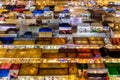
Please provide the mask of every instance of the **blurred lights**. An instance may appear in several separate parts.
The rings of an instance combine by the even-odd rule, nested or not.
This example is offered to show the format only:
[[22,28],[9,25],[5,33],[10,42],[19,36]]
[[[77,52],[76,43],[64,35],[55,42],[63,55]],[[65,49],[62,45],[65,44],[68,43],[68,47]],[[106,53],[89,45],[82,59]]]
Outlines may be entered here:
[[71,7],[70,12],[74,12],[74,8],[73,10]]

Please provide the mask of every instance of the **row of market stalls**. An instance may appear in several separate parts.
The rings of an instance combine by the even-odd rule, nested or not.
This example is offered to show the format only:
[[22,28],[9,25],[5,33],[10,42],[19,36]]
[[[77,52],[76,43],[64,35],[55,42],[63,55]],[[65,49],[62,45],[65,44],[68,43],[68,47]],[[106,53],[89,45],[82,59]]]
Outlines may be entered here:
[[[1,74],[1,78],[6,80],[8,79],[17,78],[19,80],[25,80],[30,79],[34,80],[38,79],[39,80],[44,79],[48,80],[47,79],[53,80],[51,79],[56,80],[76,80],[75,75],[79,75],[77,76],[82,77],[85,79],[89,79],[92,80],[90,79],[98,80],[97,78],[98,76],[100,80],[106,80],[107,73],[108,71],[104,64],[82,64],[68,63],[70,64],[66,63],[49,63],[33,64],[16,64],[3,63],[0,67],[1,67],[0,74]],[[6,75],[2,75],[2,72],[6,72],[4,74]],[[42,75],[47,75],[45,76]]]
[[[119,52],[120,54],[119,47],[119,38],[108,38],[102,39],[98,33],[96,38],[95,36],[97,35],[93,33],[91,38],[90,33],[86,33],[91,31],[97,33],[95,32],[100,32],[109,30],[109,25],[102,26],[104,25],[97,23],[92,23],[94,21],[88,17],[92,17],[99,20],[99,19],[103,19],[103,15],[107,13],[105,12],[114,12],[114,9],[107,9],[106,11],[100,10],[95,10],[91,12],[87,10],[74,7],[74,10],[70,9],[65,9],[65,7],[63,6],[55,8],[59,10],[52,11],[50,7],[45,7],[44,9],[40,9],[36,10],[34,6],[28,11],[27,12],[25,6],[12,6],[12,7],[7,5],[6,8],[8,10],[12,9],[11,10],[18,13],[13,13],[18,15],[19,15],[20,20],[25,17],[21,15],[26,13],[27,18],[30,18],[34,16],[38,18],[39,19],[46,19],[46,23],[51,23],[50,19],[52,18],[54,12],[54,18],[60,18],[61,20],[65,18],[71,19],[66,23],[71,22],[73,26],[74,25],[78,25],[78,35],[82,36],[80,34],[80,33],[85,32],[85,33],[88,37],[74,37],[74,35],[72,35],[72,28],[69,24],[59,24],[59,34],[64,34],[68,37],[57,38],[51,38],[52,36],[52,29],[47,27],[48,28],[43,28],[37,29],[39,33],[39,37],[46,37],[48,38],[27,39],[16,39],[12,37],[6,38],[8,37],[4,38],[3,37],[0,39],[1,43],[0,48],[1,48],[0,53],[0,63],[1,63],[0,67],[1,73],[0,71],[1,76],[0,77],[6,79],[18,78],[18,80],[75,80],[76,76],[82,79],[83,80],[86,78],[89,80],[106,80],[108,77],[108,73],[112,73],[111,69],[109,69],[109,65],[103,63],[112,62],[120,62],[119,57]],[[116,74],[119,75],[119,66],[116,66],[112,69],[114,69]],[[37,19],[33,20],[34,19],[27,21],[27,23],[32,22],[30,23],[36,24],[36,20]],[[13,69],[10,67],[14,65],[11,63],[16,63],[15,67],[16,66],[20,66]],[[91,23],[88,24],[79,24],[87,21]],[[26,36],[31,36],[31,33],[26,33],[25,37]],[[14,20],[15,24],[17,20],[16,21],[17,16],[13,17],[15,18]],[[70,38],[65,34],[70,34],[70,37],[72,36],[72,39]],[[118,27],[120,26],[118,24],[116,27],[115,25],[115,31]],[[7,13],[3,14],[1,10],[1,13],[5,16],[7,16]],[[106,56],[111,58],[108,58],[110,59],[104,58]],[[14,21],[12,20],[8,20],[12,22]],[[93,26],[91,30],[91,25]],[[7,44],[8,45],[3,45],[3,44]],[[67,20],[63,20],[63,22],[65,21]],[[112,80],[111,76],[110,79]],[[72,18],[69,17],[72,16]],[[115,58],[115,60],[112,59]],[[116,20],[117,22],[117,17]],[[68,43],[70,42],[71,44]]]
[[[120,51],[119,49],[108,49],[104,48],[96,49],[83,48],[85,49],[80,48],[74,49],[76,48],[69,49],[71,48],[54,48],[56,47],[51,48],[50,46],[46,46],[46,49],[45,47],[42,49],[38,48],[40,49],[34,49],[36,48],[30,49],[26,48],[22,47],[23,48],[18,47],[17,49],[1,49],[0,58],[1,56],[0,62],[3,63],[1,62],[14,63],[38,63],[42,62],[46,63],[59,62],[57,63],[64,62],[62,63],[70,62],[91,63],[102,63],[102,61],[104,61],[104,57],[106,59],[105,60],[106,62],[113,61],[111,62],[116,62],[118,61],[119,63],[119,58],[120,56],[118,55]],[[106,57],[108,56],[111,58],[107,59]],[[115,60],[113,59],[116,58]],[[101,58],[103,57],[103,59]]]
[[[64,37],[60,38],[44,38],[30,39],[32,40],[23,38],[23,40],[17,39],[18,38],[9,37],[5,37],[4,39],[4,37],[0,39],[2,43],[3,44],[7,44],[22,45],[26,45],[24,44],[28,45],[32,45],[36,44],[41,45],[51,45],[49,44],[56,45],[63,45],[68,44],[68,39]],[[104,45],[104,39],[99,37],[89,37],[91,38],[84,37],[82,38],[76,37],[73,38],[73,43],[72,44],[86,45],[84,44],[88,45],[90,44],[97,45]],[[42,33],[44,34],[45,32]],[[50,33],[48,32],[47,32],[46,33]]]
[[[95,33],[103,32],[107,32],[108,31],[109,33],[109,26],[103,26],[102,24],[98,23],[94,23],[88,24],[90,23],[82,23],[78,25],[77,28],[77,32],[76,30],[77,33],[92,32],[97,32]],[[35,25],[36,26],[32,25],[29,25],[26,30],[30,32],[32,32],[31,34],[28,34],[32,36],[32,34],[33,33],[36,33],[40,35],[37,37],[52,37],[53,31],[52,33],[52,28],[48,27],[44,26],[46,27],[41,28],[39,28],[43,26],[39,26]],[[72,36],[73,32],[75,34],[73,31],[73,27],[68,23],[60,23],[59,26],[59,34],[71,34]],[[17,31],[15,31],[17,29],[17,27],[14,23],[15,26],[11,26],[12,24],[11,25],[9,24],[13,22],[19,24],[20,24],[20,21],[16,20],[8,19],[6,21],[9,23],[5,24],[1,24],[0,23],[1,27],[6,28],[4,29],[5,31],[3,32],[7,32],[9,29],[13,28],[12,29],[14,28],[15,30],[14,29],[15,34]],[[36,23],[36,19],[27,19],[26,21],[26,19],[23,21],[22,19],[23,23],[24,24],[29,24],[34,23],[32,24]],[[25,23],[23,22],[25,21]],[[47,34],[49,35],[46,35]]]
[[[75,80],[74,77],[75,79],[74,75],[78,74],[79,76],[79,77],[84,75],[84,78],[86,78],[90,80],[94,79],[95,80],[106,80],[106,78],[111,77],[108,79],[113,80],[119,79],[119,63],[110,63],[102,64],[104,63],[98,64],[76,64],[72,63],[68,64],[64,63],[49,63],[33,64],[14,64],[6,63],[2,63],[0,66],[0,74],[1,78],[7,80],[7,79],[18,78],[18,80],[24,80],[33,78],[32,79],[32,80],[39,79],[37,80],[45,79],[49,78],[48,79],[67,80]],[[42,75],[46,75],[47,76],[42,76]],[[4,76],[3,74],[4,72]],[[51,75],[53,76],[50,76]],[[59,76],[60,75],[62,76]]]
[[[35,44],[40,45],[51,45],[49,44],[54,45],[62,45],[60,46],[64,45],[62,46],[68,46],[66,45],[70,43],[67,43],[70,41],[68,40],[73,40],[72,44],[71,42],[71,47],[73,45],[74,47],[75,44],[80,45],[90,45],[88,44],[95,45],[103,45],[101,46],[109,44],[114,45],[119,45],[120,39],[118,38],[108,38],[104,39],[101,37],[73,37],[72,39],[66,38],[68,37],[64,37],[58,38],[60,37],[49,38],[50,36],[46,38],[40,37],[42,38],[30,38],[32,39],[26,38],[22,38],[18,39],[20,38],[8,37],[2,37],[0,38],[1,44],[7,44],[22,45],[33,45],[34,47]],[[40,36],[41,34],[44,35],[42,34],[46,35],[50,34],[51,36],[51,32],[40,32]]]
[[[1,54],[0,57],[3,58],[84,58],[82,59],[87,58],[89,59],[94,58],[100,58],[101,56],[100,51],[97,49],[67,49],[61,48],[59,49],[26,49],[28,50],[24,49],[1,49],[0,54]],[[54,56],[51,55],[55,54],[54,55]]]

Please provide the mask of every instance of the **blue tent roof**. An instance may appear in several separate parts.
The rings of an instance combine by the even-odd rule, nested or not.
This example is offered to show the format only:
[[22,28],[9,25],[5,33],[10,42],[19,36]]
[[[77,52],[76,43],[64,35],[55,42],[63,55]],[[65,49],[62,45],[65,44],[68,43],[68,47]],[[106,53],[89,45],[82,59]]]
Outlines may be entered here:
[[1,37],[0,40],[4,41],[8,40],[6,41],[14,40],[14,37]]
[[2,37],[4,38],[0,38],[0,40],[1,40],[3,44],[12,44],[14,40],[14,38],[12,37]]
[[31,13],[33,13],[33,15],[39,14],[43,14],[44,10],[35,10]]
[[41,28],[40,27],[39,32],[51,32],[53,30],[51,28],[47,27],[43,28]]
[[0,77],[7,77],[9,73],[9,70],[0,70]]
[[113,8],[109,8],[105,11],[111,12],[115,12],[115,9]]
[[70,10],[66,9],[61,12],[63,13],[69,13],[69,11]]

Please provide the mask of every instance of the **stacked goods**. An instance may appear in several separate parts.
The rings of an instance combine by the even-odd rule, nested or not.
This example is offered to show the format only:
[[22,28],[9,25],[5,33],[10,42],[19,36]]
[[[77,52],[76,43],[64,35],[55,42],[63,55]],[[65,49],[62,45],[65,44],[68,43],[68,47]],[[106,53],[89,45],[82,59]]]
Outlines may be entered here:
[[59,53],[59,50],[57,49],[52,49],[48,48],[50,49],[42,49],[42,53]]
[[42,53],[51,53],[51,49],[42,49]]
[[66,34],[72,34],[72,30],[68,30],[67,29]]
[[45,28],[40,28],[39,31],[39,37],[52,37],[52,29],[48,27],[43,27]]
[[7,51],[6,49],[0,49],[0,58],[4,58],[5,55]]
[[46,32],[45,35],[45,37],[52,37],[52,32]]
[[53,69],[50,68],[46,69],[39,69],[39,75],[68,75],[68,69],[64,68],[60,69],[62,68],[55,68]]
[[68,68],[68,64],[66,63],[41,63],[39,67],[40,68]]
[[70,58],[75,58],[76,57],[76,53],[67,53],[67,56]]
[[26,49],[28,50],[24,49],[18,49],[17,51],[17,55],[15,55],[15,58],[40,58],[41,56],[41,49]]
[[92,58],[93,57],[91,53],[78,53],[76,54],[77,58]]
[[78,63],[77,66],[78,70],[78,74],[81,76],[85,76],[83,77],[87,78],[87,72],[88,66],[89,65],[85,64]]
[[90,44],[93,44],[104,45],[104,40],[102,38],[98,37],[94,38],[96,37],[89,37],[88,39]]
[[116,38],[120,38],[120,33],[119,35],[120,31],[114,31],[113,37]]
[[119,31],[120,29],[120,23],[115,23],[113,29],[114,30]]
[[[90,78],[91,77],[95,77],[93,78],[97,77],[104,78],[107,76],[107,69],[106,69],[104,64],[102,63],[98,64],[97,62],[96,64],[92,63],[93,64],[88,64],[88,77]],[[104,79],[103,78],[103,80],[104,80]]]
[[76,49],[64,48],[59,48],[59,53],[74,53]]
[[23,64],[22,63],[21,68],[19,72],[19,75],[25,75],[23,76],[28,75],[37,75],[38,71],[38,64]]
[[37,38],[36,40],[36,44],[45,45],[47,45],[51,44],[51,38]]
[[78,49],[76,50],[77,54],[76,52],[76,57],[81,58],[92,58],[93,57],[91,53],[91,50],[89,49]]
[[64,30],[59,30],[59,34],[66,34],[66,31]]
[[102,20],[102,15],[105,15],[107,13],[103,10],[95,10],[91,13],[93,16],[93,18],[100,20]]
[[59,30],[59,34],[72,34],[72,30]]
[[111,43],[114,45],[120,45],[120,38],[110,38]]
[[15,45],[31,45],[35,44],[35,41],[33,40],[16,40],[12,43]]
[[[42,58],[66,58],[67,57],[65,53],[54,53],[56,54],[50,53],[44,53],[43,55],[42,53]],[[54,55],[54,56],[53,57],[53,55]]]
[[41,65],[40,63],[39,70],[39,74],[42,75],[68,75],[68,64],[64,63],[42,63]]
[[39,32],[39,37],[45,37],[46,35],[46,33],[44,32]]
[[15,54],[16,56],[16,51],[18,50],[15,49],[10,49],[9,51],[8,49],[5,55],[6,58],[14,58]]
[[79,53],[91,53],[91,50],[89,49],[77,49],[76,52]]
[[77,50],[75,48],[67,48],[67,53],[73,53]]
[[69,66],[69,73],[70,75],[74,75],[77,74],[78,70],[77,72],[77,65],[73,63],[70,63]]
[[16,58],[24,58],[28,56],[26,55],[27,53],[26,49],[18,49],[17,51],[17,55],[13,56]]
[[50,53],[58,53],[58,49],[52,49],[51,48]]
[[101,69],[99,68],[104,69],[105,67],[106,66],[102,63],[98,63],[100,64],[88,64],[88,67],[94,69],[92,68],[96,69],[95,68]]
[[86,38],[72,38],[74,39],[74,43],[77,44],[82,44],[84,45],[87,44],[85,45],[89,44],[88,39]]
[[41,49],[27,49],[27,52],[26,57],[31,58],[31,57],[34,58],[40,58],[42,53],[41,54]]
[[59,48],[59,53],[68,53],[68,49],[64,48]]
[[66,43],[66,38],[52,38],[52,44],[57,45],[67,44]]

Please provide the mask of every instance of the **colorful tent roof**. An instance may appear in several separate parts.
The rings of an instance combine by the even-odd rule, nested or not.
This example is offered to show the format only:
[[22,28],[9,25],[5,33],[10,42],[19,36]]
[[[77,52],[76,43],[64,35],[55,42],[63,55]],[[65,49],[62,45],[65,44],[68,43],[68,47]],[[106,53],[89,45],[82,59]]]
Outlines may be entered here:
[[44,10],[35,10],[32,12],[34,15],[39,14],[43,14]]
[[16,70],[20,69],[20,64],[12,64],[11,68],[12,70]]
[[10,69],[10,68],[12,64],[10,63],[3,63],[0,65],[0,69]]
[[0,70],[0,77],[7,77],[9,73],[9,70]]
[[48,27],[43,27],[45,28],[41,28],[40,27],[39,32],[51,32],[52,30],[52,29]]

